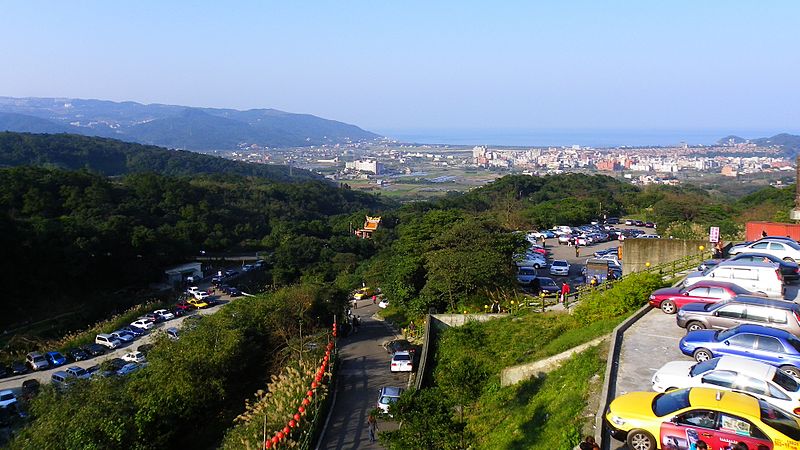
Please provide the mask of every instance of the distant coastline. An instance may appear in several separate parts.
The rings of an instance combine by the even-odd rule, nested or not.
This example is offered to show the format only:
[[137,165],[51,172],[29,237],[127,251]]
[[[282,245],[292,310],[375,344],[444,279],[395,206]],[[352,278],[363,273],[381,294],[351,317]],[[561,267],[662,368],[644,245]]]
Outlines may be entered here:
[[408,143],[454,145],[485,145],[527,147],[566,146],[578,145],[599,148],[629,146],[633,147],[646,146],[675,146],[684,143],[691,145],[712,145],[725,136],[735,135],[750,139],[771,136],[788,130],[776,129],[744,130],[740,129],[676,130],[629,130],[617,129],[595,130],[573,130],[561,129],[523,130],[519,129],[497,130],[462,129],[420,130],[404,129],[389,130],[373,130],[389,138]]

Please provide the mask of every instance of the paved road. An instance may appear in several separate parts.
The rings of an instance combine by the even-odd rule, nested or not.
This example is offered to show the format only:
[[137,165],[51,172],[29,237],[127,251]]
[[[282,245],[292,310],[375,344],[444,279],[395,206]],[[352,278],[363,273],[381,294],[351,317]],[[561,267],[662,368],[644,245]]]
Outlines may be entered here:
[[[226,304],[236,299],[228,296],[220,291],[214,295],[220,303],[207,309],[199,310],[187,315],[163,322],[152,329],[151,332],[119,348],[88,360],[75,363],[68,363],[61,367],[0,379],[0,390],[10,389],[19,395],[21,390],[21,386],[24,381],[30,379],[37,379],[41,384],[50,383],[52,373],[74,366],[78,366],[84,369],[101,363],[104,361],[115,358],[120,358],[129,352],[134,350],[141,345],[152,342],[155,338],[157,331],[172,327],[180,328],[185,318],[195,315],[207,315],[215,313]],[[206,289],[211,285],[208,283],[203,283],[198,286],[202,289]]]
[[[579,248],[580,254],[579,258],[575,256],[575,247],[566,245],[559,245],[557,239],[554,238],[546,240],[546,248],[549,252],[548,259],[548,265],[554,260],[560,259],[569,261],[570,267],[569,276],[566,278],[572,287],[585,283],[581,272],[587,259],[593,256],[594,252],[612,247],[618,247],[621,243],[615,240],[601,243],[591,246]],[[565,279],[563,276],[553,276],[549,274],[549,268],[545,269],[544,268],[537,271],[540,276],[553,278],[559,286]]]
[[[319,449],[382,449],[377,443],[370,445],[366,422],[369,413],[376,405],[379,390],[385,386],[407,387],[410,377],[408,373],[390,373],[389,368],[390,356],[383,347],[384,343],[395,338],[395,334],[387,324],[372,317],[379,308],[371,304],[371,300],[359,301],[359,307],[353,310],[353,314],[361,316],[362,324],[358,332],[340,340],[339,354],[342,362],[338,377],[335,401],[328,426],[323,437]],[[393,423],[379,422],[379,431],[385,431],[396,427]]]

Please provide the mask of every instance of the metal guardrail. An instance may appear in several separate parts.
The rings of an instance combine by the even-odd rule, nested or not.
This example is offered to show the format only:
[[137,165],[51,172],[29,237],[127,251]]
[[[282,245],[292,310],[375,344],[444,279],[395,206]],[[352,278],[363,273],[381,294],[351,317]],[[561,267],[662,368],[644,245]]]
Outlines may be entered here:
[[[659,273],[663,278],[671,279],[681,272],[696,267],[711,256],[706,251],[657,265],[648,267],[638,272]],[[549,307],[560,304],[561,293],[543,294],[537,296],[519,297],[510,301],[505,307],[512,313],[528,310],[544,312]],[[608,290],[625,277],[612,280],[607,280],[595,286],[587,284],[581,285],[571,290],[564,302],[564,309],[578,301],[582,295],[599,290]]]

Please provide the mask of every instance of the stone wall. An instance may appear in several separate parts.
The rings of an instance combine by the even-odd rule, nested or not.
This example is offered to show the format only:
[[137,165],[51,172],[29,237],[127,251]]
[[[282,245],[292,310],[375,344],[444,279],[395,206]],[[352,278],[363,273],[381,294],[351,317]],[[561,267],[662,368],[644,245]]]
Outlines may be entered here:
[[702,245],[707,252],[710,244],[702,240],[662,239],[626,239],[622,246],[623,275],[625,275],[645,269],[648,262],[653,266],[678,260],[682,258],[700,253],[699,247]]

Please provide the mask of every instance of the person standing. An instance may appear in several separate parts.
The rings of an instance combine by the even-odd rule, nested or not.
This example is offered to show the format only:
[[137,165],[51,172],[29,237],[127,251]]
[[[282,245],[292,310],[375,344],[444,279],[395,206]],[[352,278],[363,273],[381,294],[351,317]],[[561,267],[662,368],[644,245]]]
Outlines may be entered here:
[[370,443],[374,443],[376,440],[376,434],[378,430],[378,426],[377,421],[374,414],[370,414],[367,420],[368,430],[369,435]]
[[563,282],[561,288],[561,303],[565,303],[566,299],[570,292],[570,286],[565,282]]
[[575,245],[575,256],[576,258],[580,257],[580,247],[578,242],[576,238]]

